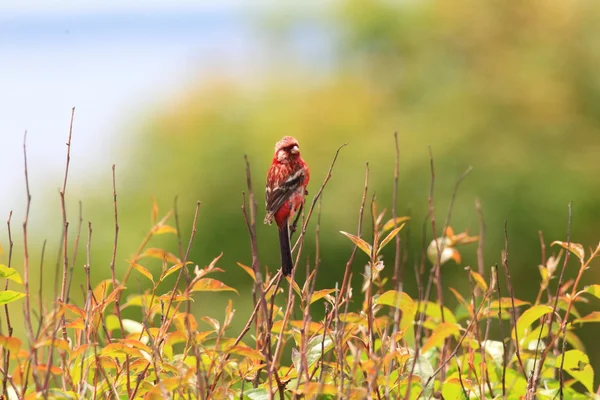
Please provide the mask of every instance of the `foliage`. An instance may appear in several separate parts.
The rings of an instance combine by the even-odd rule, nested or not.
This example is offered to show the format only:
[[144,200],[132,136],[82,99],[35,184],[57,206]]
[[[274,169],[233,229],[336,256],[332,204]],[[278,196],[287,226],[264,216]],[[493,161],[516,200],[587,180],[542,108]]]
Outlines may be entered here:
[[[0,294],[2,304],[25,300],[26,340],[13,336],[10,320],[6,320],[9,331],[0,336],[2,363],[0,374],[4,391],[10,399],[52,398],[57,399],[98,398],[114,399],[223,398],[261,399],[276,398],[395,398],[416,399],[442,396],[447,399],[464,398],[554,398],[560,393],[567,398],[588,398],[594,394],[594,372],[583,345],[575,333],[579,324],[600,322],[599,312],[581,316],[575,306],[589,296],[600,298],[600,284],[580,288],[580,279],[600,250],[600,244],[587,255],[582,245],[570,242],[553,242],[562,251],[540,267],[541,284],[537,300],[532,304],[514,297],[506,252],[501,275],[496,265],[486,274],[465,268],[471,291],[462,294],[451,288],[460,306],[454,310],[447,308],[442,297],[430,300],[431,286],[441,287],[439,271],[444,263],[461,260],[456,247],[479,240],[465,233],[455,234],[448,224],[442,236],[434,239],[422,259],[421,271],[428,259],[432,269],[429,281],[419,280],[419,297],[413,299],[401,289],[400,262],[395,262],[394,280],[383,277],[380,272],[393,266],[384,264],[380,250],[393,243],[400,247],[399,234],[409,221],[408,216],[385,219],[386,211],[379,212],[374,198],[370,205],[371,241],[366,240],[360,228],[356,234],[342,232],[354,246],[341,287],[315,290],[315,283],[322,272],[317,258],[302,286],[292,278],[261,270],[256,249],[255,221],[256,205],[250,185],[249,201],[243,209],[250,234],[254,257],[252,266],[237,263],[249,276],[254,286],[254,309],[249,317],[237,317],[247,321],[239,335],[231,334],[235,301],[230,299],[221,319],[190,313],[190,306],[198,292],[238,292],[218,279],[221,254],[202,268],[187,259],[196,230],[197,209],[188,248],[184,251],[177,212],[169,212],[159,221],[157,205],[153,207],[153,226],[128,262],[129,266],[121,280],[115,277],[114,262],[111,266],[112,277],[92,285],[90,274],[91,224],[88,231],[87,278],[83,302],[57,299],[50,309],[37,308],[38,327],[33,331],[26,259],[23,279],[16,269],[0,264],[1,277],[15,284],[25,284],[25,292],[6,290]],[[347,309],[355,299],[351,285],[355,252],[363,251],[369,260],[364,270],[362,288],[364,299],[358,313]],[[178,250],[151,246],[156,236],[175,235],[179,244]],[[571,254],[579,264],[576,280],[563,281],[563,271]],[[132,273],[150,282],[151,288],[137,294],[126,287],[132,283]],[[300,252],[307,226],[319,196],[316,195],[306,215],[297,242]],[[325,307],[324,319],[312,320],[315,307]],[[509,294],[501,294],[500,276],[506,277]],[[152,258],[161,262],[158,271],[150,267]],[[118,237],[118,217],[115,211],[115,244]],[[133,310],[134,319],[122,317],[124,312]],[[365,203],[364,196],[360,214],[361,225]],[[177,276],[174,284],[167,278]]]

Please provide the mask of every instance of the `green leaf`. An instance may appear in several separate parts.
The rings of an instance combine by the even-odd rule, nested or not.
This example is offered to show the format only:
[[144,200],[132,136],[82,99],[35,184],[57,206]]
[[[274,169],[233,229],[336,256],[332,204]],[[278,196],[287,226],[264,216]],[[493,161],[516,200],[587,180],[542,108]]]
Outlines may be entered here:
[[402,224],[390,232],[386,237],[381,243],[377,251],[377,254],[394,238],[400,231],[403,227],[404,227],[405,223],[402,223]]
[[264,388],[255,388],[245,391],[244,392],[244,396],[250,399],[251,400],[268,400],[270,399],[269,392]]
[[325,336],[323,335],[319,335],[310,340],[307,345],[307,350],[306,357],[309,368],[322,357],[321,356],[325,354],[334,347],[334,341],[330,335]]
[[590,365],[588,356],[580,350],[570,350],[556,358],[555,368],[559,368],[564,357],[563,369],[566,372],[582,384],[586,388],[589,393],[593,393],[594,372],[592,366]]
[[499,341],[491,340],[482,340],[482,346],[486,352],[486,353],[490,355],[494,361],[497,367],[503,367],[504,349],[503,342]]
[[600,285],[598,284],[592,284],[594,285],[586,286],[583,292],[591,294],[597,298],[599,298],[600,300]]
[[355,235],[342,231],[339,232],[341,233],[347,237],[366,254],[370,257],[371,255],[372,249],[371,245],[367,243],[367,242]]
[[0,293],[0,305],[8,304],[18,300],[26,296],[24,293],[18,292],[11,290],[6,290],[1,292]]
[[[441,310],[439,304],[428,301],[429,302],[420,302],[418,312],[424,313],[429,317],[435,320],[442,321],[441,314]],[[444,306],[443,308],[444,312],[444,322],[455,323],[457,322],[456,318],[454,314],[451,310]]]
[[[516,326],[516,331],[520,340],[524,338],[526,331],[530,328],[532,324],[544,315],[552,312],[553,308],[547,305],[538,305],[532,307],[528,309],[521,315],[517,321]],[[511,336],[514,338],[515,331],[513,329]]]
[[0,264],[0,278],[3,278],[11,280],[19,284],[23,283],[21,278],[19,274],[15,269],[8,267],[4,264]]

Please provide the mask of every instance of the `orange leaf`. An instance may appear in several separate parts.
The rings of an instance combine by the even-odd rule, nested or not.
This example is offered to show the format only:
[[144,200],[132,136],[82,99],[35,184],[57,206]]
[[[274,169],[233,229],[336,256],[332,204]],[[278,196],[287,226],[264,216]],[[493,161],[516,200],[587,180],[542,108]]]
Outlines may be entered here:
[[13,353],[14,353],[18,352],[21,346],[21,340],[15,337],[4,336],[0,336],[0,346],[3,347]]
[[458,325],[446,322],[442,322],[433,331],[431,335],[424,344],[422,348],[423,353],[434,347],[442,345],[445,339],[451,335],[455,335],[459,333],[459,329]]
[[81,330],[85,329],[85,326],[83,318],[78,318],[67,324],[66,325],[67,328],[79,329]]
[[156,235],[164,234],[169,233],[177,234],[177,230],[175,228],[168,225],[162,225],[156,228],[153,233]]
[[145,257],[151,257],[156,258],[161,260],[165,260],[171,263],[178,263],[182,262],[173,254],[165,251],[166,250],[155,248],[148,248],[140,257],[140,258]]
[[203,278],[196,281],[192,286],[191,290],[192,292],[201,291],[209,291],[213,292],[222,291],[231,291],[235,292],[239,295],[238,291],[231,287],[226,285],[220,281],[210,278]]

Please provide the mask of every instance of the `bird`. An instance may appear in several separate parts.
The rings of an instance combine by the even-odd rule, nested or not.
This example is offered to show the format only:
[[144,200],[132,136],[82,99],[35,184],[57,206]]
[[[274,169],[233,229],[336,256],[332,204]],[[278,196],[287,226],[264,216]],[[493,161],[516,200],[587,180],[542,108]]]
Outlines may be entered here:
[[293,136],[286,136],[276,143],[273,158],[267,173],[266,186],[266,216],[263,223],[270,225],[275,221],[279,231],[279,235],[281,259],[281,268],[284,276],[290,276],[293,266],[290,242],[290,223],[294,216],[303,206],[307,192],[306,188],[310,179],[309,167],[301,156],[298,142]]

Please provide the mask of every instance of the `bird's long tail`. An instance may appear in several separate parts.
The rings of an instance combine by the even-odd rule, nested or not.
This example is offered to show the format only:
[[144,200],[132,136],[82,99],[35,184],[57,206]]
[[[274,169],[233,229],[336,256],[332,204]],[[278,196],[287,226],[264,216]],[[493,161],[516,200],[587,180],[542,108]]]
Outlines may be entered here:
[[290,241],[288,224],[286,223],[283,227],[279,229],[280,248],[281,256],[281,261],[282,271],[285,277],[291,274],[293,267],[293,263],[290,244]]

